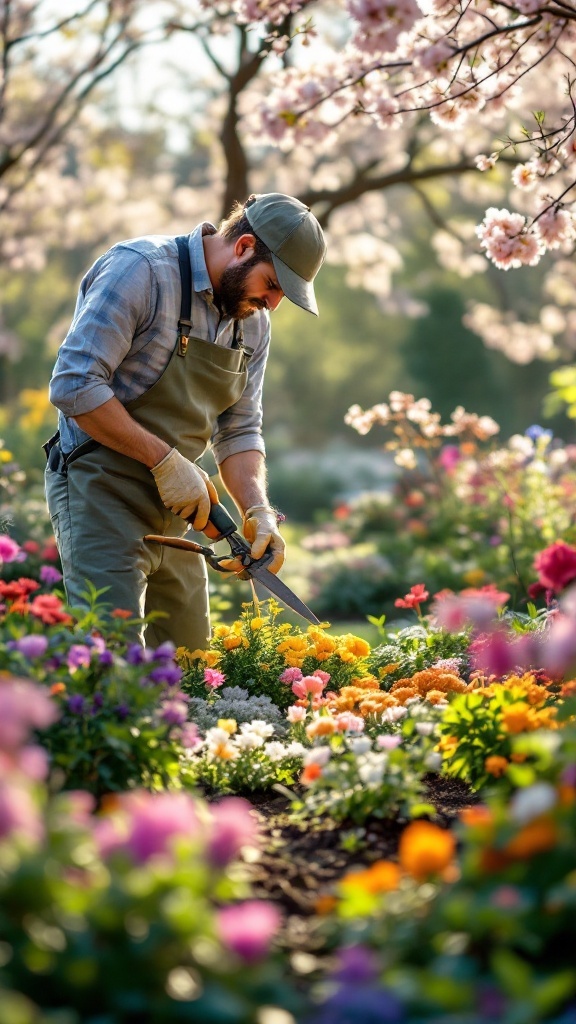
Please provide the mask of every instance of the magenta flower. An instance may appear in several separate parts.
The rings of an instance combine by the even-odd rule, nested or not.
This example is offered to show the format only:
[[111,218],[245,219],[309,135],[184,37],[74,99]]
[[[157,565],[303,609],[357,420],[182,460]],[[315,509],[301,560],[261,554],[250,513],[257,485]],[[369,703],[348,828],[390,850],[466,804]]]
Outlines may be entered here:
[[258,841],[258,825],[249,802],[241,798],[235,797],[228,797],[211,806],[212,818],[207,853],[210,862],[217,867],[223,867],[235,858],[243,847],[256,845]]
[[272,940],[278,931],[281,923],[281,916],[276,906],[264,901],[251,900],[244,903],[225,907],[218,912],[217,921],[217,929],[221,940],[225,946],[248,964],[263,958],[267,954]]
[[292,690],[295,695],[301,699],[306,699],[309,695],[316,696],[320,696],[326,684],[319,676],[318,673],[310,676],[306,676],[292,684]]
[[576,548],[561,541],[557,541],[536,555],[534,562],[534,567],[538,573],[540,584],[556,592],[563,590],[569,583],[576,579]]
[[204,671],[204,680],[207,686],[211,688],[216,688],[220,686],[224,683],[226,678],[224,674],[214,669],[206,668]]
[[302,671],[296,667],[287,667],[282,673],[279,678],[279,681],[285,684],[290,685],[294,682],[301,680],[303,677]]
[[95,831],[97,841],[103,856],[109,855],[119,849],[123,849],[139,864],[145,863],[154,856],[166,856],[170,854],[175,841],[179,837],[195,838],[198,834],[199,824],[193,799],[188,794],[167,792],[151,794],[141,789],[133,792],[123,794],[118,798],[119,810],[108,819],[102,819]]
[[40,569],[40,578],[43,583],[50,586],[62,581],[62,574],[57,569],[50,565],[43,565]]
[[[21,552],[20,546],[10,537],[6,534],[0,534],[0,562],[9,562],[16,561]],[[23,557],[26,557],[25,552]]]

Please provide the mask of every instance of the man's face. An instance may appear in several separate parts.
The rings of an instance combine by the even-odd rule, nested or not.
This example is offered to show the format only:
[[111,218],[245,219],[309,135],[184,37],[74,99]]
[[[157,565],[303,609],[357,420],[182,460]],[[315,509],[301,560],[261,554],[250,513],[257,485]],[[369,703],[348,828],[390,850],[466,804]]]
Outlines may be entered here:
[[223,311],[232,318],[242,320],[252,315],[259,309],[267,308],[271,311],[277,307],[284,294],[279,285],[274,267],[271,263],[263,262],[256,257],[248,255],[229,266],[222,272],[218,297]]

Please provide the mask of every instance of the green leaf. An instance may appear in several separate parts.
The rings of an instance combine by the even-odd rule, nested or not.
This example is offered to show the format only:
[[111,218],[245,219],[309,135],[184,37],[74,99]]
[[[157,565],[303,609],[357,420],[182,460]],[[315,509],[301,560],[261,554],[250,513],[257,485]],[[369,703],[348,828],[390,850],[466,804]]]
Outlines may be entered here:
[[533,973],[529,965],[510,950],[501,948],[495,951],[491,959],[492,970],[499,981],[507,995],[517,998],[525,998],[532,991]]

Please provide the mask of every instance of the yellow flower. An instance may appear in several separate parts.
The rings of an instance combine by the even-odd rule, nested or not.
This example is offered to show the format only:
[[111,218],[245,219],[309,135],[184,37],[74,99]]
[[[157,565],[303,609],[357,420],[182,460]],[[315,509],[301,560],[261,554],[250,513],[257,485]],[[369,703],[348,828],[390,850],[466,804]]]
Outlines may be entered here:
[[213,667],[219,663],[220,659],[220,653],[216,651],[209,650],[205,652],[205,660],[208,667]]
[[0,452],[0,462],[4,462],[7,463],[13,460],[13,455],[10,451],[6,449],[2,449]]
[[233,634],[226,637],[224,637],[222,642],[225,649],[228,651],[235,649],[242,645],[242,638],[237,635]]
[[257,616],[251,619],[250,624],[251,629],[254,631],[260,630],[267,620],[265,618]]
[[230,735],[234,734],[237,730],[237,723],[235,719],[218,719],[217,726],[225,731]]
[[485,571],[480,568],[473,568],[463,574],[463,581],[470,587],[477,587],[481,585],[485,579],[486,575]]
[[531,718],[531,710],[529,706],[522,702],[516,702],[503,708],[502,715],[502,722],[505,729],[510,733],[514,734],[533,729]]
[[384,678],[388,674],[392,673],[399,667],[399,663],[392,663],[392,664],[382,667],[378,669],[378,675],[380,679]]
[[229,635],[231,630],[229,626],[222,624],[214,626],[213,633],[214,638],[221,638],[225,637]]
[[[370,645],[363,639],[352,634],[346,634],[340,638],[340,644],[338,652],[342,660],[347,661],[357,658],[361,658],[367,656],[370,652]],[[353,657],[344,657],[345,653]]]

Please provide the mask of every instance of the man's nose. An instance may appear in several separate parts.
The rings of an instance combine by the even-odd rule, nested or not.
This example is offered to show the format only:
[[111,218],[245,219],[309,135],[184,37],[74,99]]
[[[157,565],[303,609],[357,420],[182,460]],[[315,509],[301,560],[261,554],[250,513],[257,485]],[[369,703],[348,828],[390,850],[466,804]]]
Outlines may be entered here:
[[267,292],[266,296],[266,300],[268,305],[269,310],[272,311],[276,309],[284,296],[284,293],[278,290],[276,290]]

